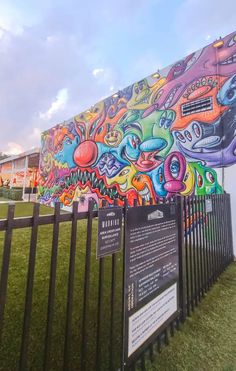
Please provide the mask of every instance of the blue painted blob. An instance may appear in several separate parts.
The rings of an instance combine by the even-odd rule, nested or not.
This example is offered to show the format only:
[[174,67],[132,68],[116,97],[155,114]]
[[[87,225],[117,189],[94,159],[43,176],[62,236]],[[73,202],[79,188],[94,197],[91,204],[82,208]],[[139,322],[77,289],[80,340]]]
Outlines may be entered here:
[[156,193],[157,197],[164,197],[167,195],[167,191],[164,188],[165,183],[164,170],[164,163],[161,163],[158,167],[146,174],[149,175],[152,181],[154,189]]
[[61,150],[57,153],[54,156],[56,160],[62,164],[68,164],[69,169],[70,168],[73,168],[77,166],[74,162],[73,158],[74,152],[77,147],[79,144],[80,140],[79,136],[76,136],[73,140],[68,137],[65,137],[63,142],[63,146]]
[[141,152],[150,152],[158,150],[160,150],[164,149],[167,145],[167,144],[166,140],[159,138],[152,138],[145,141],[140,144],[139,148]]

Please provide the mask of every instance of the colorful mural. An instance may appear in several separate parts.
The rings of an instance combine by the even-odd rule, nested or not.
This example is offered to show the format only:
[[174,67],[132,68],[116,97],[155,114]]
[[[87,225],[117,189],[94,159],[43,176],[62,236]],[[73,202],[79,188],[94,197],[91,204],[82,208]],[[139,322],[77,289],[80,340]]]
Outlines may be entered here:
[[236,163],[236,33],[232,33],[219,41],[208,46],[161,71],[157,72],[100,102],[87,111],[80,114],[68,121],[52,128],[42,134],[39,197],[40,202],[51,205],[58,201],[66,208],[71,206],[74,200],[79,200],[80,210],[85,210],[91,197],[98,206],[103,198],[111,205],[116,198],[121,205],[127,196],[130,205],[136,197],[141,202],[143,198],[148,203],[151,198],[156,202],[161,199],[170,197],[176,194],[189,195],[194,194],[201,195],[224,192],[217,177],[218,169]]

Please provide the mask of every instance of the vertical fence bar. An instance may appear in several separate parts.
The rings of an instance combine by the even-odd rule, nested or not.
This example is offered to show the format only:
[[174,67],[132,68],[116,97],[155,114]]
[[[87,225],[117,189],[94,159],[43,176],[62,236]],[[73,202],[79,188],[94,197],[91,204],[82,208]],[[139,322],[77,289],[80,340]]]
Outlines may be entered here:
[[[110,310],[111,312],[110,331],[110,353],[109,357],[110,365],[110,370],[111,370],[115,369],[114,360],[114,348],[115,350],[114,341],[115,336],[114,329],[114,321],[115,301],[115,292],[116,272],[116,267],[117,263],[116,258],[116,254],[112,254],[112,258],[111,256],[112,262],[111,281],[111,306]],[[117,200],[114,201],[114,206],[117,206]]]
[[[211,212],[208,211],[207,213],[208,221],[208,233],[207,237],[208,239],[208,243],[209,261],[209,269],[210,267],[209,276],[209,283],[211,287],[213,283],[212,278],[212,270],[213,272],[212,265],[212,248],[211,231]],[[208,195],[207,197],[207,201],[210,201],[211,199]]]
[[8,279],[9,267],[11,250],[11,246],[13,227],[14,216],[15,206],[14,204],[9,204],[8,206],[7,221],[7,225],[5,233],[4,248],[3,247],[2,267],[1,271],[0,288],[0,343],[1,345],[3,328],[4,314],[6,301],[7,289]]
[[32,307],[33,289],[34,278],[35,266],[36,252],[38,229],[38,225],[40,204],[36,203],[35,202],[33,212],[33,220],[31,232],[30,250],[28,264],[27,284],[25,301],[24,316],[22,334],[21,345],[19,366],[19,370],[25,371],[27,368],[27,356],[29,340],[30,328],[30,324]]
[[213,195],[212,198],[212,228],[213,232],[214,248],[214,281],[216,281],[217,277],[217,249],[216,232],[216,227],[215,210],[215,206],[214,202],[215,198],[215,195]]
[[88,337],[88,329],[87,329],[89,310],[89,301],[90,281],[91,251],[92,231],[93,209],[93,200],[89,200],[88,211],[87,228],[86,247],[85,263],[84,284],[84,295],[83,304],[82,327],[82,335],[81,358],[81,370],[86,370],[87,343]]
[[195,197],[194,195],[191,199],[192,206],[193,220],[193,255],[194,273],[194,300],[196,307],[198,304],[198,290],[197,271],[197,253],[196,234],[196,222],[195,203]]
[[116,270],[116,254],[112,254],[112,269],[111,276],[112,274],[111,281],[111,312],[110,331],[110,370],[112,370],[115,368],[114,361],[114,340],[115,336],[114,331],[114,318],[115,298],[115,290]]
[[220,253],[220,222],[221,224],[220,216],[220,212],[218,202],[218,195],[216,195],[215,198],[216,216],[217,230],[216,229],[217,243],[217,261],[218,261],[217,265],[218,267],[217,272],[217,276],[219,276],[220,272],[220,258],[221,260]]
[[[97,336],[96,343],[96,354],[95,358],[96,362],[96,367],[98,371],[100,371],[101,363],[101,324],[103,320],[103,305],[104,285],[104,259],[103,257],[99,259],[99,271],[98,292],[98,299],[97,320],[97,333],[96,338]],[[103,198],[102,203],[102,207],[106,207],[106,202]]]
[[209,231],[208,233],[209,225],[209,221],[208,214],[206,211],[206,202],[207,198],[208,197],[204,196],[204,205],[205,223],[205,241],[206,251],[207,269],[207,289],[211,288],[210,287],[210,264],[209,247]]
[[227,226],[228,224],[229,243],[230,243],[229,250],[229,261],[233,261],[234,257],[233,244],[232,227],[232,220],[231,205],[230,194],[226,194],[227,200],[227,206],[228,214],[227,212],[228,217],[228,221]]
[[205,225],[206,221],[205,208],[205,203],[204,196],[199,196],[201,197],[201,201],[202,219],[202,240],[203,252],[204,270],[204,293],[208,292],[207,291],[207,262],[206,245],[206,240]]
[[52,332],[53,318],[54,306],[55,296],[56,274],[57,265],[58,243],[59,232],[60,210],[60,203],[55,203],[54,224],[53,233],[52,248],[51,259],[50,274],[49,291],[48,298],[47,319],[46,330],[45,343],[44,360],[44,364],[43,368],[45,371],[50,369],[50,358],[51,342]]
[[125,318],[125,276],[126,272],[125,261],[125,256],[126,248],[125,244],[126,240],[126,226],[125,228],[126,220],[126,214],[128,206],[128,202],[127,198],[125,198],[124,203],[124,220],[123,239],[123,263],[122,286],[122,319],[121,326],[122,340],[122,344],[121,363],[121,370],[124,371],[126,368],[126,366],[124,362],[124,349],[125,331],[125,324],[124,326]]
[[[96,358],[95,356],[97,370],[100,371],[101,361],[101,324],[103,320],[103,305],[104,285],[104,258],[100,258],[99,261],[99,271],[98,292],[98,299],[97,320],[97,327],[96,354]],[[102,200],[102,207],[105,207],[106,203],[105,204],[105,200]]]
[[183,211],[184,213],[184,224],[185,226],[184,231],[184,235],[186,263],[186,290],[187,310],[187,314],[189,317],[190,313],[190,294],[189,289],[190,289],[189,285],[190,285],[189,275],[190,271],[189,262],[189,252],[188,239],[189,235],[188,228],[189,212],[188,207],[187,197],[184,197]]
[[103,308],[102,303],[104,284],[104,258],[100,258],[99,263],[99,279],[98,286],[99,284],[98,301],[97,328],[97,332],[96,351],[96,366],[98,371],[100,370],[101,362],[101,324],[103,320]]
[[183,197],[179,196],[177,196],[177,210],[178,230],[178,234],[179,256],[179,286],[180,298],[181,316],[181,320],[183,323],[186,319],[186,313],[187,315],[186,306],[186,260],[184,242],[184,238],[183,217]]
[[192,234],[192,221],[193,217],[192,214],[191,199],[192,198],[188,197],[188,201],[189,219],[189,248],[190,266],[190,272],[191,290],[191,303],[192,311],[194,311],[194,280],[193,273],[194,275],[193,262],[193,253]]
[[200,293],[201,297],[203,296],[204,292],[204,266],[203,251],[203,247],[202,230],[202,217],[201,200],[201,196],[199,196],[198,199],[197,203],[198,203],[199,224],[199,240],[200,258],[200,263],[201,281],[201,289]]
[[216,248],[216,277],[218,277],[219,271],[219,247],[218,230],[218,215],[217,204],[217,200],[216,195],[213,200],[215,215],[215,230]]
[[199,221],[198,202],[198,196],[195,196],[194,201],[195,208],[196,222],[195,231],[196,229],[196,256],[197,274],[197,288],[198,286],[197,292],[198,300],[200,303],[201,297],[201,282],[200,263],[200,247],[199,228]]
[[227,213],[227,197],[228,196],[224,195],[224,205],[225,221],[225,232],[226,244],[225,248],[226,258],[226,267],[229,263],[229,258],[228,254],[229,250],[229,242],[228,225],[228,218],[229,220]]
[[220,195],[217,195],[217,205],[219,216],[219,222],[218,226],[219,234],[219,263],[220,261],[219,268],[219,275],[222,272],[222,268],[221,264],[222,260],[222,234],[221,227],[222,221],[221,208]]
[[227,199],[226,194],[224,194],[223,201],[224,207],[223,205],[224,211],[225,228],[225,266],[227,266],[229,261],[228,258],[229,246],[228,223],[227,206]]
[[[210,230],[211,252],[211,257],[212,273],[212,277],[211,279],[212,285],[215,281],[215,245],[213,221],[213,208],[212,206],[212,210],[209,214]],[[211,200],[211,204],[213,199],[214,195],[211,195],[209,199]]]
[[73,303],[74,281],[75,267],[76,245],[77,237],[78,205],[78,201],[74,201],[73,206],[72,216],[71,233],[70,252],[69,271],[68,281],[67,298],[66,321],[65,332],[64,351],[64,355],[63,370],[65,371],[70,368],[69,364],[70,348],[72,332],[72,317]]

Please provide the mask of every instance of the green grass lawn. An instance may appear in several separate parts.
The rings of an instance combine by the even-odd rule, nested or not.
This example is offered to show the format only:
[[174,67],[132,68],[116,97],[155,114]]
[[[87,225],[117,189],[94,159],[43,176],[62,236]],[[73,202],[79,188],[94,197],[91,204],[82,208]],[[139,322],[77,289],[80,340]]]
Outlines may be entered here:
[[[29,228],[15,230],[13,235],[6,309],[3,345],[0,351],[0,370],[16,370],[19,357],[26,283],[28,258],[29,254],[30,232]],[[51,248],[53,231],[51,225],[39,226],[33,300],[32,323],[30,336],[29,357],[29,370],[41,370],[43,358],[48,289],[49,283]],[[71,228],[71,223],[60,223],[60,230],[58,252],[55,310],[53,328],[52,355],[50,369],[55,370],[62,370],[65,323],[65,318],[67,298],[67,290]],[[80,362],[79,356],[81,344],[82,313],[85,257],[85,249],[87,226],[85,219],[78,222],[77,248],[75,266],[75,280],[71,350],[71,361],[70,370],[78,370]],[[88,330],[88,369],[95,370],[94,358],[90,355],[95,353],[97,322],[98,294],[98,270],[99,266],[96,255],[97,220],[93,219],[91,263],[90,298],[87,326]],[[111,279],[111,257],[106,257],[105,262],[105,277],[103,301],[104,313],[102,323],[102,333],[103,355],[107,354],[110,342],[109,334],[110,328],[110,301]],[[121,309],[121,256],[117,255],[118,264],[116,284],[116,290],[115,337],[116,348],[120,350]],[[33,204],[16,203],[16,216],[27,216],[32,214]],[[7,205],[0,204],[0,219],[7,215]],[[2,249],[4,238],[4,233],[0,231],[0,264],[2,257]],[[41,214],[48,214],[54,211],[47,207],[41,207]],[[102,370],[107,368],[107,358],[105,355]],[[117,350],[116,361],[118,361],[120,354]]]
[[218,281],[209,292],[191,317],[187,319],[181,330],[176,332],[174,337],[171,338],[169,346],[163,347],[160,353],[156,354],[154,363],[147,366],[147,370],[166,371],[236,371],[236,263],[232,263],[221,276]]
[[[161,353],[155,353],[155,361],[152,365],[147,363],[147,370],[171,371],[196,370],[236,371],[236,264],[233,262],[192,315],[170,341],[170,346],[162,348]],[[30,228],[14,230],[12,244],[3,343],[0,353],[0,370],[5,371],[16,370],[19,358],[28,261],[30,237]],[[29,370],[42,370],[43,349],[45,331],[52,237],[52,226],[39,226],[33,300],[32,321],[29,350]],[[62,370],[68,273],[71,229],[70,223],[61,223],[60,230],[58,254],[55,311],[53,329],[52,352],[50,370]],[[80,358],[82,315],[86,233],[86,221],[78,221],[78,228],[75,275],[74,302],[73,310],[70,370],[79,370]],[[96,369],[94,358],[96,343],[98,296],[98,262],[96,258],[96,246],[97,224],[96,218],[93,222],[91,264],[90,297],[88,324],[89,335],[87,344],[88,348],[87,370],[91,371]],[[110,302],[111,280],[111,257],[106,257],[105,261],[102,327],[102,345],[103,363],[100,370],[109,369],[106,355],[110,345]],[[122,301],[121,294],[122,270],[122,256],[120,252],[117,256],[116,293],[116,303],[114,339],[117,351],[115,355],[117,366],[120,354],[121,314]],[[16,216],[32,216],[33,204],[23,203],[16,203]],[[7,205],[0,204],[0,219],[7,216]],[[0,262],[1,264],[4,232],[0,232]],[[50,214],[54,211],[47,207],[41,207],[41,214]]]

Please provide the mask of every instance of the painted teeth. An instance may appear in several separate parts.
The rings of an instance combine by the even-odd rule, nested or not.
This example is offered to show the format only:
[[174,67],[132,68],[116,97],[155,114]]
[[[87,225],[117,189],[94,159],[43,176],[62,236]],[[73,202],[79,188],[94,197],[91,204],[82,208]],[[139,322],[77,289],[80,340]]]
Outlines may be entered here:
[[82,172],[79,168],[77,172],[72,172],[67,178],[66,176],[63,185],[62,183],[62,188],[68,188],[72,185],[75,185],[79,183],[83,185],[85,185],[88,181],[90,184],[92,189],[97,190],[98,190],[102,197],[103,196],[107,196],[112,200],[116,199],[118,196],[122,201],[124,198],[123,196],[119,197],[116,187],[108,188],[106,186],[103,180],[102,179],[98,179],[95,172],[91,172],[91,173],[85,170],[83,171]]
[[139,192],[142,197],[143,198],[148,201],[149,201],[150,197],[150,193],[148,188],[146,185],[145,188],[141,191]]
[[126,181],[122,184],[120,184],[120,188],[122,192],[123,190],[123,193],[126,189],[127,185],[127,181]]
[[235,63],[236,63],[236,52],[235,54],[228,58],[219,64],[224,65]]

